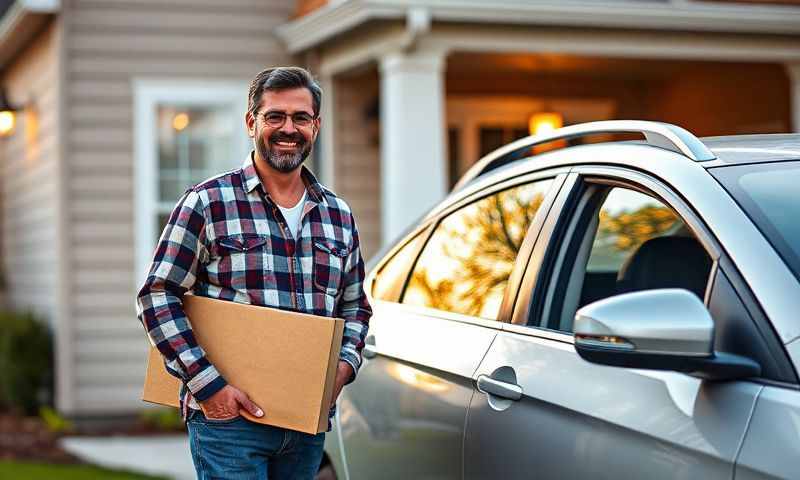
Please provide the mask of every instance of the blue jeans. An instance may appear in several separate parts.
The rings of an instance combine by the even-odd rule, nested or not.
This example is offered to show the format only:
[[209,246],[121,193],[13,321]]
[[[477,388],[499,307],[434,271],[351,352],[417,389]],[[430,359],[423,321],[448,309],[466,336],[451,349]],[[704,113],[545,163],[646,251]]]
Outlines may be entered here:
[[200,410],[190,410],[187,421],[191,454],[199,480],[214,479],[237,480],[280,480],[284,479],[299,480],[313,480],[319,468],[322,458],[325,432],[313,435],[286,429],[251,422],[239,416],[231,420],[208,420]]

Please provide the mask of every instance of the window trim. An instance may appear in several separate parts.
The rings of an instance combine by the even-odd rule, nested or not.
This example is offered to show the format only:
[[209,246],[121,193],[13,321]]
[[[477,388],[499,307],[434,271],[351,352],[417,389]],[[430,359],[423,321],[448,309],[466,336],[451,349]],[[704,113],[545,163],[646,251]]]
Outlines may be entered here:
[[[688,207],[679,196],[673,193],[671,189],[654,178],[637,172],[630,172],[635,174],[630,177],[622,179],[610,178],[604,174],[594,175],[585,175],[583,182],[631,189],[655,198],[670,208],[682,219],[688,219],[692,222],[684,222],[701,243],[713,261],[717,262],[721,254],[721,249],[716,239],[695,212]],[[638,185],[638,181],[651,185]],[[576,169],[576,173],[583,174],[583,173]]]
[[[157,236],[158,194],[159,180],[157,142],[157,107],[163,103],[181,104],[190,107],[216,106],[225,105],[233,107],[235,112],[241,112],[243,122],[247,106],[246,94],[248,86],[246,81],[195,81],[183,79],[157,78],[139,78],[132,81],[134,109],[134,186],[135,265],[134,272],[136,284],[140,284],[146,275],[152,258],[154,245],[153,240]],[[240,151],[231,153],[232,169],[239,165],[251,147],[249,139],[242,127]]]
[[[546,251],[553,238],[562,234],[556,231],[575,220],[574,214],[563,220],[558,213],[575,204],[585,190],[584,186],[588,182],[602,183],[634,189],[657,198],[676,212],[703,245],[712,260],[712,264],[703,304],[708,308],[712,292],[720,274],[725,275],[763,339],[773,358],[784,371],[797,375],[787,351],[774,327],[759,304],[750,287],[746,284],[734,262],[725,254],[716,238],[697,213],[690,209],[670,185],[653,176],[621,167],[601,166],[581,166],[573,169],[549,214],[530,259],[529,266],[520,285],[520,294],[516,298],[512,323],[502,325],[502,329],[517,335],[523,335],[545,340],[574,345],[574,333],[548,329],[539,325],[517,324],[520,319],[528,320],[534,289],[543,287],[536,285],[544,261],[552,258],[555,253]],[[798,389],[798,384],[759,377],[748,380],[756,383]],[[636,183],[644,179],[650,190]]]
[[[505,190],[540,181],[551,180],[552,184],[546,194],[540,207],[525,234],[520,251],[511,271],[496,320],[474,317],[476,321],[502,324],[510,321],[512,312],[513,300],[517,295],[521,280],[536,239],[531,236],[536,231],[536,238],[540,236],[541,226],[549,214],[556,199],[568,175],[569,167],[558,168],[535,172],[500,181],[473,193],[442,209],[432,218],[427,220],[424,228],[429,230],[423,234],[427,236],[418,250],[410,268],[406,273],[406,277],[396,303],[407,308],[422,308],[431,312],[442,312],[463,317],[474,318],[467,315],[419,306],[404,304],[402,300],[405,294],[413,272],[421,255],[436,229],[448,216],[476,202]],[[397,252],[393,249],[379,264],[374,271],[376,272]],[[409,234],[403,243],[412,238],[422,227]]]
[[553,249],[551,243],[553,239],[563,237],[567,228],[576,221],[574,215],[560,215],[567,209],[575,207],[586,190],[586,185],[599,184],[633,189],[654,197],[676,212],[704,247],[712,260],[712,266],[704,300],[707,306],[709,293],[708,286],[713,285],[711,274],[715,273],[722,251],[717,240],[695,212],[688,207],[669,185],[662,183],[659,179],[641,172],[620,167],[604,166],[577,166],[572,170],[547,218],[534,248],[514,303],[514,312],[511,319],[511,323],[527,328],[549,332],[556,332],[571,336],[573,334],[549,329],[541,325],[542,318],[536,318],[536,323],[530,323],[532,302],[542,296],[544,287],[549,289],[551,281],[545,278],[554,268],[553,263],[561,248]]
[[[560,247],[556,253],[557,257],[556,262],[549,273],[560,272],[555,285],[551,281],[542,293],[546,295],[546,299],[543,303],[540,317],[540,326],[547,329],[541,323],[546,320],[551,322],[554,309],[563,313],[565,305],[562,299],[561,303],[553,299],[557,297],[563,299],[567,289],[571,286],[566,283],[570,280],[564,276],[563,269],[568,267],[565,262],[573,262],[575,252],[571,251],[576,242],[586,240],[585,226],[588,219],[595,216],[598,212],[597,207],[602,208],[610,193],[615,189],[622,189],[639,193],[661,204],[673,212],[676,217],[683,222],[684,217],[670,204],[657,193],[632,183],[593,177],[585,177],[581,185],[580,206],[576,206],[577,215],[573,215],[568,221],[567,230],[561,237]],[[702,301],[707,307],[718,263],[708,249],[703,247],[711,260],[711,264]],[[602,199],[595,199],[597,195],[601,195]],[[549,328],[555,330],[565,332],[565,330]],[[579,240],[575,235],[582,235]],[[585,268],[582,274],[586,275]]]
[[[365,289],[368,293],[370,300],[383,301],[390,303],[398,303],[404,292],[408,279],[409,274],[414,265],[419,254],[425,245],[432,231],[430,222],[426,222],[420,227],[415,229],[389,250],[379,262],[372,270],[368,276],[365,283]],[[403,279],[399,288],[395,286],[391,295],[392,299],[379,298],[375,297],[373,293],[375,280],[388,263],[395,259],[398,254],[410,244],[419,239],[421,243],[417,246],[410,263],[410,267],[404,272],[405,278]]]
[[401,314],[414,314],[446,321],[472,325],[500,330],[502,325],[507,324],[497,320],[492,320],[449,311],[441,310],[419,305],[413,305],[387,301],[385,300],[375,300],[375,304],[384,304],[393,309],[400,309]]
[[[796,389],[800,380],[794,367],[785,345],[780,341],[780,337],[758,302],[750,287],[745,283],[740,273],[731,259],[723,255],[717,264],[717,273],[725,277],[738,297],[739,301],[755,327],[759,331],[761,338],[781,373],[781,374],[793,377],[792,381],[788,383],[763,377],[758,377],[757,382],[772,382],[779,383],[784,386],[791,385]],[[714,282],[718,280],[715,275]]]
[[502,331],[507,331],[516,335],[522,335],[572,345],[574,345],[574,336],[565,332],[511,323],[506,323],[502,324]]

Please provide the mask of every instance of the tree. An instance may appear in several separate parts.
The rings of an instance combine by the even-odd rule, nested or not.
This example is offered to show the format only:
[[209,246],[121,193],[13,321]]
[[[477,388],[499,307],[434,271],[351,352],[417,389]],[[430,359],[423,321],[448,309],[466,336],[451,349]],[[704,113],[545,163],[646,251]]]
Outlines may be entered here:
[[416,303],[433,308],[476,316],[494,318],[500,303],[515,260],[528,229],[542,202],[544,189],[537,183],[508,190],[476,202],[444,220],[434,234],[419,261],[410,281],[406,297]]
[[597,242],[609,242],[619,251],[632,251],[649,239],[662,235],[675,225],[678,219],[674,213],[664,206],[648,205],[632,212],[624,211],[612,215],[605,211],[601,211],[597,238]]

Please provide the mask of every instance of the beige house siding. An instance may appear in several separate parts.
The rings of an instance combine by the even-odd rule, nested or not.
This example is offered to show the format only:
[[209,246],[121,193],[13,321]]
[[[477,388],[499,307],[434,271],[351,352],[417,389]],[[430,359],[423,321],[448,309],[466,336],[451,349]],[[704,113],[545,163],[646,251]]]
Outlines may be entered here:
[[2,269],[6,306],[11,309],[34,311],[56,328],[57,290],[56,244],[58,236],[57,209],[58,167],[60,160],[59,138],[58,71],[58,24],[52,21],[8,67],[1,83],[6,87],[10,101],[25,110],[18,112],[16,129],[13,135],[0,141],[1,189]]
[[379,124],[375,104],[379,96],[379,83],[377,71],[372,70],[361,74],[336,78],[334,85],[334,125],[327,128],[335,127],[334,176],[336,193],[348,202],[353,210],[359,230],[364,258],[368,259],[377,252],[381,245],[381,195]]
[[70,303],[69,308],[74,327],[75,413],[127,412],[143,407],[140,398],[147,344],[142,327],[136,319],[134,299],[137,290],[134,260],[134,103],[132,83],[135,79],[237,80],[246,83],[263,67],[290,61],[279,42],[270,35],[271,30],[288,19],[293,10],[292,2],[277,0],[76,0],[64,3],[63,13],[68,23],[66,53],[69,180]]

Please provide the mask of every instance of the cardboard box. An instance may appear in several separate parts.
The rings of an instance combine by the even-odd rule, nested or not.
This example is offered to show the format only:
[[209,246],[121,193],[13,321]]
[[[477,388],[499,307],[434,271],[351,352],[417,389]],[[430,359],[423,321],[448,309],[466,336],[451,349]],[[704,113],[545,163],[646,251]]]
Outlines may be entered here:
[[[229,383],[245,392],[264,412],[264,417],[257,418],[245,413],[245,418],[256,422],[314,434],[327,430],[328,412],[332,399],[344,325],[344,320],[310,315],[189,295],[184,295],[183,305],[198,342],[202,346],[211,362]],[[166,372],[160,351],[151,346],[142,400],[177,407],[180,381]]]

